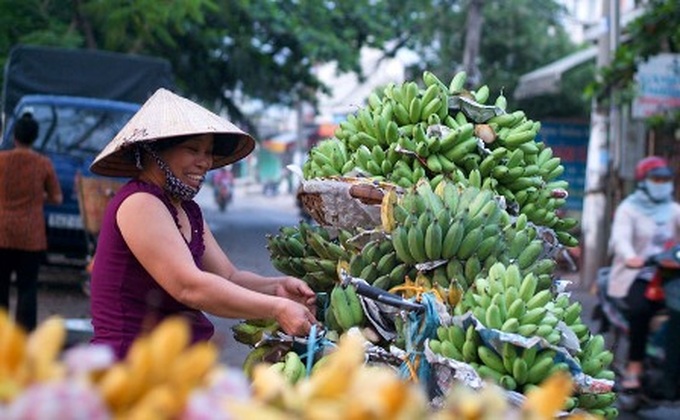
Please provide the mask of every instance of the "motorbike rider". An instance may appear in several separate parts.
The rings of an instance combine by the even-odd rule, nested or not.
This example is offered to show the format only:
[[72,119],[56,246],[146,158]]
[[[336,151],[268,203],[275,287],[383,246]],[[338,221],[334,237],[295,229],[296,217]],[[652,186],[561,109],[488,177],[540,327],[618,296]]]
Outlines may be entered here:
[[234,180],[233,174],[230,168],[223,168],[216,170],[212,180],[215,194],[215,198],[220,208],[223,209],[231,201],[233,192]]
[[647,299],[645,291],[654,274],[654,267],[645,266],[645,261],[651,256],[663,251],[665,243],[680,240],[680,205],[673,200],[673,173],[665,159],[657,156],[648,156],[638,162],[635,169],[636,189],[620,203],[615,212],[609,246],[613,256],[611,271],[611,279],[608,284],[607,295],[622,300],[625,315],[629,324],[629,346],[628,357],[622,381],[620,385],[624,393],[637,394],[641,389],[641,380],[644,369],[643,363],[646,345],[649,334],[651,318],[664,306],[664,302]]

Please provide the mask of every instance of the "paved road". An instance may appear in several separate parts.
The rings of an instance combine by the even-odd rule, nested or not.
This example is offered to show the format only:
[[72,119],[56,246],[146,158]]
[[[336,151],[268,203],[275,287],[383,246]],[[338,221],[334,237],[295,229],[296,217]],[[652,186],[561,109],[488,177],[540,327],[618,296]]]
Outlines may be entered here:
[[[237,188],[234,201],[225,213],[220,213],[212,200],[210,188],[204,188],[198,196],[198,200],[204,210],[206,218],[217,239],[227,252],[231,259],[241,268],[268,274],[276,274],[269,260],[269,255],[265,248],[266,243],[265,234],[276,232],[280,226],[293,225],[298,222],[299,217],[293,196],[284,194],[274,197],[266,197],[262,195],[260,187],[256,185],[242,185]],[[42,282],[39,294],[40,303],[39,314],[40,321],[52,314],[58,314],[68,318],[89,318],[89,302],[81,292],[78,286],[81,273],[71,270],[51,270],[45,269],[42,273]],[[230,328],[237,321],[213,318],[216,325],[216,336],[222,348],[222,361],[232,366],[240,366],[248,351],[247,347],[234,341]],[[579,286],[579,272],[561,272],[559,277],[572,281],[572,298],[581,301],[584,307],[583,318],[591,326],[591,330],[596,331],[599,324],[590,316],[596,303],[596,297]],[[622,413],[620,419],[680,419],[680,407],[676,404],[648,406],[634,414]],[[614,350],[619,361],[623,359],[626,350],[624,339],[623,344]],[[611,337],[606,337],[611,344]]]

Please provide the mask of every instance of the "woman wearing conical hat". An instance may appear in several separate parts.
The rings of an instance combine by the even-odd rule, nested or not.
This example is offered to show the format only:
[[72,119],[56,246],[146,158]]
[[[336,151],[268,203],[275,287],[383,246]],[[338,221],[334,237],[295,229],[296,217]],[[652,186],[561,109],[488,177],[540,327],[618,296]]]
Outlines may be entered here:
[[130,181],[120,189],[107,208],[99,235],[91,285],[91,308],[94,330],[93,342],[111,345],[118,357],[123,357],[134,339],[168,316],[182,315],[190,321],[193,341],[208,340],[215,329],[204,313],[222,317],[245,319],[275,318],[287,334],[306,335],[314,322],[315,294],[303,281],[290,276],[266,277],[238,269],[223,252],[204,221],[199,206],[193,200],[209,170],[230,164],[248,155],[254,149],[254,140],[232,124],[195,103],[164,89],[158,89],[97,157],[91,167],[92,172],[108,176],[131,177]]

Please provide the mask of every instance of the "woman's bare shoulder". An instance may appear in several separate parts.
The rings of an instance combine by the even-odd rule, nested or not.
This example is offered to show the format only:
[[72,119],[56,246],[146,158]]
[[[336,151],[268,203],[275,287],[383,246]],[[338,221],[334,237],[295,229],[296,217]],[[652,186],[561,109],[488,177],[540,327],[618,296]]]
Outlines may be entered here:
[[161,215],[169,215],[168,209],[160,198],[151,193],[142,191],[138,191],[131,194],[123,199],[118,209],[117,216],[118,219],[125,218],[144,220],[152,219]]

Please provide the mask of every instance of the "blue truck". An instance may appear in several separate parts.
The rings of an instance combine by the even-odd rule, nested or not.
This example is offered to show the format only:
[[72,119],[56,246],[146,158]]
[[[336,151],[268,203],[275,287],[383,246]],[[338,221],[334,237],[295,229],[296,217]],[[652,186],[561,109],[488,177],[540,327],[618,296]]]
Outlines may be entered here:
[[40,134],[33,147],[52,159],[64,196],[64,203],[59,206],[46,205],[45,211],[48,245],[46,264],[85,266],[91,249],[79,209],[78,192],[75,187],[76,174],[90,177],[89,166],[98,153],[115,135],[153,92],[161,86],[172,90],[174,83],[171,66],[167,60],[153,57],[98,51],[22,45],[13,48],[6,63],[2,94],[2,139],[0,150],[13,147],[12,134],[15,121],[26,111],[31,111],[40,125]]

